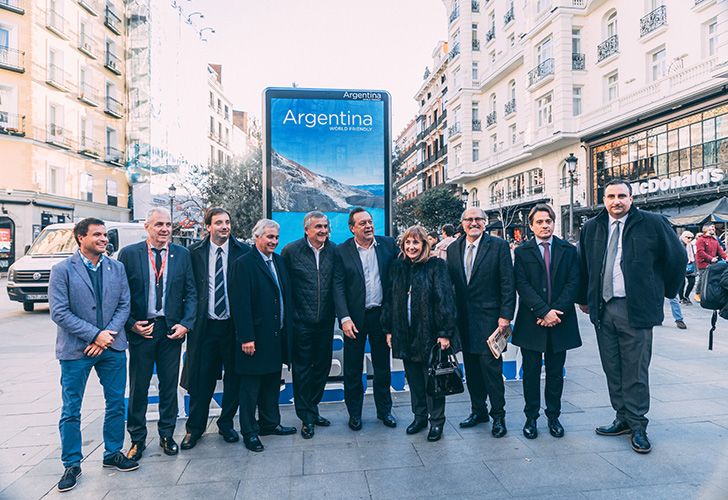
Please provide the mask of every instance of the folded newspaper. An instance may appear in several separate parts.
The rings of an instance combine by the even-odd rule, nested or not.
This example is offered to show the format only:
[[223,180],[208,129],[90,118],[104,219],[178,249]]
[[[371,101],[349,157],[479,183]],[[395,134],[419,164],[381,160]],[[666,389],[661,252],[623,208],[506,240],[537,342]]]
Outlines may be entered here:
[[512,333],[510,326],[502,329],[499,327],[491,334],[487,340],[487,343],[494,357],[499,358],[504,350],[505,350]]

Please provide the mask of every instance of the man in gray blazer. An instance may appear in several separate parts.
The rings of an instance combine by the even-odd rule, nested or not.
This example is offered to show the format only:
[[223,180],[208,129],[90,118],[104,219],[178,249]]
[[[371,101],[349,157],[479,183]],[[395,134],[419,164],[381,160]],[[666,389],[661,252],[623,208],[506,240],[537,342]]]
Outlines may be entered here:
[[108,242],[107,232],[103,221],[95,218],[85,218],[72,229],[80,250],[52,268],[49,286],[49,301],[51,318],[57,325],[56,356],[60,363],[62,398],[63,404],[59,426],[61,441],[61,460],[66,470],[58,484],[59,491],[68,491],[74,487],[81,473],[82,441],[80,426],[81,406],[86,385],[91,369],[95,369],[104,391],[106,407],[103,429],[104,449],[103,465],[123,472],[135,470],[140,466],[121,452],[124,439],[124,395],[126,383],[126,350],[128,346],[124,325],[130,313],[130,294],[123,264],[104,256]]

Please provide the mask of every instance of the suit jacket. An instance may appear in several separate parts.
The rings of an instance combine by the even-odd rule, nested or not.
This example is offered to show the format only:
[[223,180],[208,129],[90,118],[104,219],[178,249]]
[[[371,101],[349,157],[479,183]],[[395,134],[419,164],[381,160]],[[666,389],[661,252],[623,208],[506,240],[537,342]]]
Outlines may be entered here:
[[56,357],[60,360],[71,360],[84,358],[84,349],[95,340],[99,332],[104,329],[118,332],[111,348],[117,350],[125,350],[128,345],[124,328],[130,309],[130,294],[123,266],[113,259],[105,258],[101,266],[103,299],[102,308],[104,328],[96,327],[96,297],[91,279],[78,251],[52,267],[49,284],[49,302],[51,319],[57,324]]
[[[274,278],[259,251],[255,248],[236,260],[230,273],[229,292],[231,311],[236,331],[236,370],[239,374],[258,375],[280,373],[282,363],[289,365],[292,358],[293,338],[293,305],[290,282],[283,260],[278,254],[273,254],[273,261],[282,290],[284,310],[284,325],[282,331],[280,323],[280,294]],[[240,344],[255,341],[255,353],[251,356],[244,354]]]
[[[643,211],[632,206],[622,232],[622,257],[621,266],[624,276],[628,313],[630,327],[646,329],[661,324],[664,318],[664,298],[674,298],[684,282],[687,260],[687,255],[675,232],[664,216]],[[602,296],[603,264],[606,253],[608,237],[608,214],[605,210],[587,222],[582,229],[579,244],[581,283],[577,304],[588,304],[592,323],[599,326],[604,304]]]
[[[202,364],[200,347],[202,339],[206,333],[209,307],[209,263],[210,241],[209,236],[189,248],[197,295],[197,311],[194,330],[187,335],[187,343],[185,361],[182,371],[180,385],[191,393],[195,391],[194,383],[201,379],[200,372],[203,368]],[[247,244],[238,242],[234,237],[230,237],[227,258],[227,287],[226,291],[229,299],[230,276],[233,263],[240,257],[251,250]],[[222,375],[221,368],[218,377]]]
[[[190,330],[194,328],[197,309],[197,296],[189,251],[182,246],[170,243],[167,261],[167,276],[164,295],[164,310],[167,323],[170,327],[176,324],[181,324]],[[146,240],[125,247],[119,253],[118,260],[124,265],[131,295],[131,312],[126,324],[127,333],[130,343],[139,343],[145,340],[131,330],[135,322],[146,320],[150,317],[148,306],[149,293],[155,293],[149,290],[149,272],[150,266],[148,249]],[[184,338],[177,341],[182,343]]]
[[[363,267],[355,241],[353,237],[347,240],[336,248],[336,261],[334,283],[334,302],[336,315],[340,320],[349,316],[357,327],[362,327],[364,323],[366,292]],[[375,248],[383,294],[383,305],[387,299],[390,292],[390,266],[400,251],[393,238],[385,236],[375,236],[377,243]]]
[[512,262],[508,243],[504,240],[484,233],[478,247],[473,266],[470,283],[467,282],[464,270],[464,254],[466,246],[466,237],[462,236],[456,241],[448,246],[447,253],[448,269],[455,288],[458,323],[458,328],[462,341],[463,352],[474,354],[484,354],[490,352],[486,342],[488,338],[498,326],[498,317],[513,319],[515,310],[515,283]]
[[[528,241],[516,249],[514,269],[516,288],[519,297],[518,308],[512,340],[512,344],[534,351],[546,352],[547,342],[550,336],[552,352],[560,352],[582,346],[578,325],[575,304],[579,288],[579,267],[576,247],[554,235],[550,250],[551,256],[550,274],[551,278],[551,302],[548,298],[545,263],[535,238]],[[552,309],[563,311],[560,323],[553,327],[542,327],[536,324],[536,320],[545,316]]]

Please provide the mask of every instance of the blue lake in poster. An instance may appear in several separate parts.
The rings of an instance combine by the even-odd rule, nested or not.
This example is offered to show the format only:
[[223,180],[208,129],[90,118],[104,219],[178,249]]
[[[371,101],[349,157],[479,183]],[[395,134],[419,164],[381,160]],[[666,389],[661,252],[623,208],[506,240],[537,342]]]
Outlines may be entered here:
[[383,100],[318,99],[314,98],[275,98],[270,99],[270,177],[272,218],[281,224],[280,249],[289,242],[303,236],[303,216],[312,209],[327,213],[331,226],[331,239],[339,244],[351,236],[348,226],[348,212],[352,207],[361,206],[369,210],[373,218],[377,234],[385,234],[385,200],[384,191],[386,162],[385,153],[385,122],[387,118]]

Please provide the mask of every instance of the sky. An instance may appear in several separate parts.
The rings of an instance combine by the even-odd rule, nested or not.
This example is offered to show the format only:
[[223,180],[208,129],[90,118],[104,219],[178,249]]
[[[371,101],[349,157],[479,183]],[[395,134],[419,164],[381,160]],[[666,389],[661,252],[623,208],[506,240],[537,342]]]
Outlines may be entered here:
[[205,0],[193,0],[184,8],[189,12],[199,10],[206,16],[194,23],[199,27],[213,27],[216,33],[207,35],[211,63],[223,64],[223,88],[236,109],[242,109],[260,118],[262,113],[262,91],[269,86],[289,87],[294,81],[299,87],[326,88],[353,88],[387,90],[392,96],[392,130],[394,139],[419,110],[413,97],[421,85],[425,66],[432,66],[432,52],[438,41],[447,39],[447,16],[442,0]]

